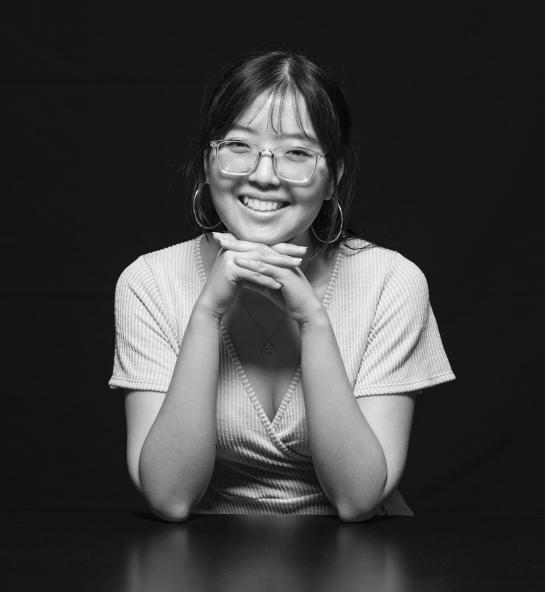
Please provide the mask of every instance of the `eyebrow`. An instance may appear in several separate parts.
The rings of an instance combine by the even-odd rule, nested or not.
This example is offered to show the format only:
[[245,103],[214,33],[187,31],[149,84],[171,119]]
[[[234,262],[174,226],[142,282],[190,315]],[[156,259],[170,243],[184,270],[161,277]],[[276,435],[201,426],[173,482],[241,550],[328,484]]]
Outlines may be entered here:
[[[300,133],[291,133],[285,134],[283,133],[278,136],[292,139],[296,139],[309,141],[314,143],[318,145],[319,143],[315,137],[311,136],[304,135]],[[254,129],[243,125],[235,124],[232,129],[240,130],[243,131],[254,134],[256,133]]]

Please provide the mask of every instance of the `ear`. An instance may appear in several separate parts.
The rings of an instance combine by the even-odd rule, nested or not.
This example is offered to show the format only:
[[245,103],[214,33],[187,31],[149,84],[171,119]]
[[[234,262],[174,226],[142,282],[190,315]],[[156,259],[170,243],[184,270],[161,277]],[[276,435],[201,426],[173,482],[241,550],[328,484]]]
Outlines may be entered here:
[[[343,176],[344,172],[344,163],[341,159],[337,163],[337,168],[338,176],[337,185],[339,184]],[[330,200],[335,192],[336,188],[334,185],[334,183],[333,179],[331,179],[330,186],[330,196],[326,198],[326,200]]]

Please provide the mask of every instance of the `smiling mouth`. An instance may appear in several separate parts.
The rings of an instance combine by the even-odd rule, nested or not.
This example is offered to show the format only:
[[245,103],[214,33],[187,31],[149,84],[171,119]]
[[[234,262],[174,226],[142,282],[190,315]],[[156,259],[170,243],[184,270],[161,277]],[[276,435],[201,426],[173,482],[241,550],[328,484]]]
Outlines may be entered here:
[[[252,200],[247,203],[244,203],[245,197],[244,195],[240,195],[238,199],[242,206],[254,212],[262,214],[272,214],[279,211],[290,205],[286,202],[270,201],[268,202],[264,200],[259,202],[258,200]],[[275,206],[267,208],[267,203],[273,204]],[[254,207],[257,205],[262,207]]]

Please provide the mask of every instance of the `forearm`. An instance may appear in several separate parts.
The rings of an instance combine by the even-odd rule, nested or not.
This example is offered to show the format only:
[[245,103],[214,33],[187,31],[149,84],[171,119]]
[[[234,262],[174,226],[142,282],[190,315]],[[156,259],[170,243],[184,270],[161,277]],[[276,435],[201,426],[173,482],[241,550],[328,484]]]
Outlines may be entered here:
[[168,519],[186,519],[191,509],[200,499],[208,486],[214,467],[216,447],[216,415],[217,381],[219,362],[219,320],[207,314],[196,305],[187,325],[169,387],[163,404],[142,448],[139,464],[140,481],[143,493],[154,510]]
[[380,443],[359,407],[348,379],[336,339],[327,314],[324,309],[314,320],[301,327],[301,353],[302,379],[311,453],[318,479],[326,495],[336,508],[341,518],[351,520],[371,513],[381,500],[387,477],[386,459]]

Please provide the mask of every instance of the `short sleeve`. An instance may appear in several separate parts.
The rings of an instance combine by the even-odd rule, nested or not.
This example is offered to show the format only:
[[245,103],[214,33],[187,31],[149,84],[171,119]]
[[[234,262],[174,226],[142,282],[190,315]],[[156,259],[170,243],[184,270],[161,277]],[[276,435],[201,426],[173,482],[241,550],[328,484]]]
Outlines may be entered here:
[[455,379],[442,343],[437,323],[430,303],[428,284],[425,276],[418,266],[399,253],[396,253],[386,278],[377,306],[356,380],[354,391],[356,397],[414,391],[426,388]]
[[178,345],[173,321],[166,308],[151,271],[142,255],[123,270],[117,281],[115,291],[115,346],[113,372],[108,384],[111,389],[123,388],[167,392],[177,358]]

